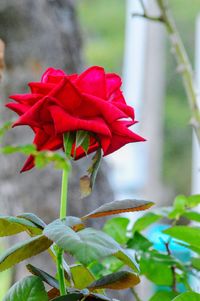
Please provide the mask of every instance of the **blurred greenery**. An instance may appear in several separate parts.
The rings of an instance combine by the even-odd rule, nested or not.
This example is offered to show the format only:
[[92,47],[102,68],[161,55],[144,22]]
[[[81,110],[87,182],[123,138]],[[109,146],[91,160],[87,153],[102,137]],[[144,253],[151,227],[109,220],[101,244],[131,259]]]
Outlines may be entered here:
[[[186,194],[190,192],[191,173],[191,152],[192,132],[189,123],[190,116],[186,97],[180,76],[176,71],[174,59],[170,52],[170,47],[168,42],[166,52],[166,73],[166,96],[165,103],[164,132],[165,136],[164,145],[163,181],[171,187],[175,194],[182,193]],[[121,73],[123,58],[124,37],[125,27],[125,5],[126,1],[118,0],[100,0],[83,0],[78,2],[79,4],[78,10],[84,36],[85,49],[84,50],[87,65],[103,65],[107,70]],[[170,0],[170,4],[178,25],[181,34],[192,63],[194,60],[194,52],[195,20],[199,10],[200,12],[199,0],[184,1],[182,0]]]
[[[2,300],[2,299],[9,287],[10,280],[11,276],[11,271],[9,270],[5,271],[0,273],[0,300]],[[2,253],[3,250],[2,243],[1,241],[0,249],[0,253]]]

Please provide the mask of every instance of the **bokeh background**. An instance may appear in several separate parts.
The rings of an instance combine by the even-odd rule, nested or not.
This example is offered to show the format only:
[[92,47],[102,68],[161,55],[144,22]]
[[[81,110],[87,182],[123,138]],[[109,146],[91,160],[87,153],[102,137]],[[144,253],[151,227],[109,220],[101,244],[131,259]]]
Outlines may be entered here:
[[[116,198],[129,197],[140,197],[154,200],[158,206],[170,205],[175,195],[180,194],[190,194],[191,190],[192,158],[192,130],[189,124],[190,116],[187,100],[180,75],[177,71],[175,61],[171,53],[167,35],[161,24],[157,24],[144,20],[133,21],[131,17],[133,6],[137,8],[136,0],[33,0],[0,0],[0,38],[4,41],[6,46],[5,57],[6,67],[0,89],[2,103],[0,111],[2,122],[15,116],[3,109],[3,103],[7,103],[9,94],[27,92],[27,81],[38,81],[42,72],[49,66],[65,69],[68,73],[79,72],[92,65],[99,65],[104,67],[106,71],[118,73],[122,76],[124,84],[123,89],[128,102],[134,106],[139,124],[134,129],[148,139],[143,145],[128,146],[106,159],[98,176],[93,196],[82,201],[78,192],[78,177],[85,172],[87,166],[81,163],[77,164],[71,176],[70,205],[70,214],[81,215],[96,207],[106,201]],[[33,211],[43,218],[48,222],[58,215],[60,187],[60,172],[48,168],[43,171],[34,170],[25,175],[19,175],[18,171],[23,162],[24,157],[17,155],[7,158],[1,156],[0,185],[1,196],[0,201],[1,214],[17,214],[23,211]],[[200,8],[199,0],[170,0],[170,5],[176,20],[181,35],[191,61],[194,67],[195,51],[195,31],[196,21]],[[0,300],[9,285],[26,273],[22,264],[14,271],[5,272],[0,275]],[[16,129],[5,138],[4,143],[30,143],[31,132],[27,130]],[[150,14],[157,14],[154,0],[147,0]],[[129,51],[134,43],[132,39],[139,42],[134,46],[139,52],[140,64],[133,65],[137,60],[137,53]],[[13,239],[0,244],[2,251],[7,244],[12,244],[17,241]],[[138,38],[137,31],[130,32],[137,27],[133,22],[138,22],[138,33],[143,33]],[[46,259],[42,258],[40,264],[46,265]]]

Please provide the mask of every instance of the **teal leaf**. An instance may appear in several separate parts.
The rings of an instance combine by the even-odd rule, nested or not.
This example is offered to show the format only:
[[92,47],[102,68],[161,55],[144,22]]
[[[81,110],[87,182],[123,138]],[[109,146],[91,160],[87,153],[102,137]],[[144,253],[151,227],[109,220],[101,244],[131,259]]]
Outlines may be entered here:
[[17,217],[25,219],[31,222],[37,226],[38,228],[43,229],[46,225],[44,221],[40,218],[34,214],[32,213],[23,213],[17,216]]
[[119,248],[118,244],[110,237],[104,233],[100,231],[91,228],[87,228],[77,232],[74,231],[63,223],[62,221],[56,220],[47,226],[44,230],[44,235],[57,244],[61,248],[65,251],[70,253],[72,255],[79,261],[83,264],[87,265],[94,260],[99,260],[99,259],[110,255],[117,252]]

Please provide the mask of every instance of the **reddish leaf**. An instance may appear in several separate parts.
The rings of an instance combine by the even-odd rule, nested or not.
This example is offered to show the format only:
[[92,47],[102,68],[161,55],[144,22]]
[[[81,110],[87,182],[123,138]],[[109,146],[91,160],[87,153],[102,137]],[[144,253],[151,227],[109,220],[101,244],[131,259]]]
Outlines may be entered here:
[[149,201],[141,200],[132,200],[128,199],[126,200],[115,201],[108,203],[107,203],[96,209],[90,213],[82,217],[82,219],[95,218],[97,218],[110,215],[118,214],[126,212],[130,212],[139,211],[145,210],[151,207],[154,203]]
[[138,275],[127,271],[119,271],[121,272],[113,273],[111,274],[103,277],[92,283],[92,284],[87,288],[91,290],[100,289],[111,289],[118,290],[130,288],[140,283],[140,279]]

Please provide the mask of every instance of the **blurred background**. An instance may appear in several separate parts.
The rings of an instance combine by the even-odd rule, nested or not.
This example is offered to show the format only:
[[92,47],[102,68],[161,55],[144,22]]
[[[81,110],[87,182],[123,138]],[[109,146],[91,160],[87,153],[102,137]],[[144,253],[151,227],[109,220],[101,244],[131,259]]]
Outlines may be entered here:
[[[177,71],[174,59],[170,51],[170,47],[165,29],[161,24],[131,17],[132,12],[141,12],[141,8],[137,0],[20,0],[0,0],[0,37],[5,43],[5,58],[6,68],[0,90],[2,103],[6,103],[10,94],[23,93],[27,92],[27,81],[39,81],[41,73],[49,66],[63,69],[70,73],[79,72],[92,65],[99,65],[104,67],[107,72],[119,73],[123,79],[123,91],[128,103],[135,108],[136,118],[140,122],[132,129],[147,139],[145,143],[128,145],[106,159],[99,173],[93,195],[86,199],[80,200],[77,180],[79,175],[83,175],[87,167],[80,162],[76,166],[71,177],[70,206],[70,214],[79,216],[105,202],[118,198],[139,197],[155,201],[158,206],[169,205],[176,194],[190,194],[192,177],[192,130],[189,125],[190,115],[187,101],[180,75]],[[17,154],[11,157],[1,156],[0,186],[1,200],[0,198],[1,214],[17,214],[23,211],[33,211],[48,222],[58,215],[58,202],[60,191],[60,172],[48,168],[43,171],[34,170],[24,175],[18,173],[25,158]],[[170,0],[169,2],[193,66],[195,55],[195,32],[197,16],[200,10],[199,0],[186,1],[180,0]],[[31,131],[22,129],[15,129],[5,137],[4,143],[30,143]],[[19,265],[18,269],[11,273],[7,273],[0,275],[0,283],[6,282],[0,289],[0,298],[9,282],[13,282],[25,273],[23,265]],[[158,11],[154,0],[147,0],[146,4],[151,15],[156,15]],[[2,122],[14,117],[12,113],[5,111],[2,104],[0,111]],[[8,243],[15,244],[15,237]],[[41,258],[41,266],[47,259]]]

